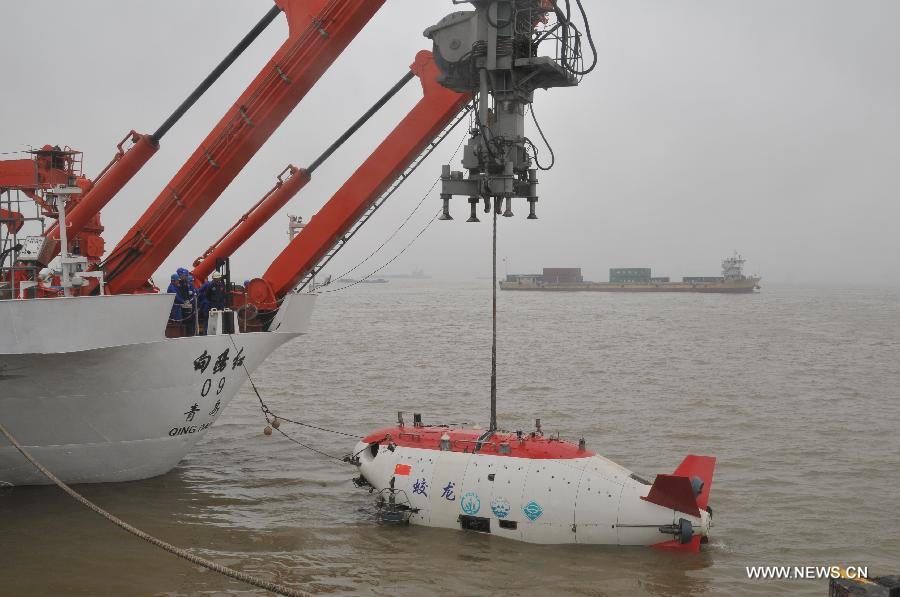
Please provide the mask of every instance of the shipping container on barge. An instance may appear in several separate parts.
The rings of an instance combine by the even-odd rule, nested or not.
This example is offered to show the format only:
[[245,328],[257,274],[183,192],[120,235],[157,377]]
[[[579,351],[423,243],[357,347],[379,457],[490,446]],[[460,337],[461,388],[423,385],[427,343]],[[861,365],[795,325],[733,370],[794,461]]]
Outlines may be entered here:
[[751,293],[760,288],[760,277],[756,275],[752,276],[745,276],[742,271],[746,260],[736,253],[722,261],[722,275],[715,277],[683,277],[681,282],[672,282],[669,277],[652,277],[651,268],[611,268],[609,282],[594,282],[584,280],[580,268],[544,268],[543,274],[510,274],[505,281],[499,283],[500,290],[561,291],[636,292],[691,292],[714,293]]

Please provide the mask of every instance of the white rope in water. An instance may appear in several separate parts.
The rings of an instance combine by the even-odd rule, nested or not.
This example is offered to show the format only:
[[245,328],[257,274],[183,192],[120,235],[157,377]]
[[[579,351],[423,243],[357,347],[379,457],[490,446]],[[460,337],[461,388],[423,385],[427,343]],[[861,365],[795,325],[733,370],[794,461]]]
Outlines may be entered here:
[[0,424],[0,432],[34,467],[71,497],[89,509],[126,531],[143,540],[185,560],[231,578],[277,594],[289,597],[306,597],[311,594],[272,582],[264,580],[205,559],[161,540],[125,522],[101,508],[74,490],[42,465]]

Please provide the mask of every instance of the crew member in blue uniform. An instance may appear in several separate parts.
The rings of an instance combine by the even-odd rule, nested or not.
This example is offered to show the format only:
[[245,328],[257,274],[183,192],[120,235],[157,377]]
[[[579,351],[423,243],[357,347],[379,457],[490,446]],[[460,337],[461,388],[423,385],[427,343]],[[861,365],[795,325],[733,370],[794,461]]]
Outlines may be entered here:
[[211,280],[202,285],[199,291],[199,300],[201,307],[201,319],[204,323],[204,329],[208,321],[208,316],[211,309],[224,310],[226,306],[227,298],[227,290],[221,273],[217,272],[212,273]]
[[179,268],[177,271],[179,278],[178,292],[177,296],[181,303],[182,317],[184,325],[184,336],[194,336],[196,324],[194,315],[195,311],[196,293],[188,271],[184,268]]
[[196,293],[196,300],[198,308],[198,318],[200,334],[205,336],[208,325],[208,318],[209,308],[206,296],[206,289],[209,284],[209,280],[200,285]]
[[180,279],[178,273],[171,275],[170,283],[167,289],[167,293],[174,294],[176,295],[173,300],[173,305],[170,314],[170,323],[181,325],[182,323],[182,315],[181,302],[178,296]]

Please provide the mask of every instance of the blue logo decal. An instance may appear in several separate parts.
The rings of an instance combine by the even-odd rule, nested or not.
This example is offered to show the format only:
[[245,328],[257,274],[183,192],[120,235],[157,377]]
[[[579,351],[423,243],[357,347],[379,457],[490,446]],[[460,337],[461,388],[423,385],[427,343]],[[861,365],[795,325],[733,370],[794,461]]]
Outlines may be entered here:
[[509,501],[502,497],[497,497],[492,500],[491,505],[491,509],[493,513],[497,518],[502,519],[508,515],[511,509]]
[[530,519],[528,520],[534,521],[538,518],[543,514],[543,509],[538,503],[534,501],[530,501],[523,509],[524,515]]
[[463,495],[460,501],[460,505],[463,512],[469,515],[475,515],[480,509],[480,500],[478,496],[475,492],[468,492]]

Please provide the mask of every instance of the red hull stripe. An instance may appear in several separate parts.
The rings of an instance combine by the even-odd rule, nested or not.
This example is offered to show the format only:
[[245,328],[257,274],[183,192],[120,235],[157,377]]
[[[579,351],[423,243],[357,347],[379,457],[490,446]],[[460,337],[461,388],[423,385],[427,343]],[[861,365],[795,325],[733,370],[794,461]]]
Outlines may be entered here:
[[478,453],[495,456],[505,456],[532,459],[571,459],[595,456],[595,452],[588,450],[579,450],[578,444],[538,435],[524,435],[520,441],[515,433],[499,432],[494,434],[482,444],[477,441],[486,433],[482,430],[462,430],[445,427],[424,426],[418,427],[407,426],[402,428],[394,427],[380,430],[364,438],[363,442],[387,444],[386,435],[396,446],[432,450],[441,450],[441,436],[447,434],[450,439],[450,451],[471,453],[477,450]]

